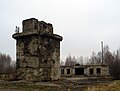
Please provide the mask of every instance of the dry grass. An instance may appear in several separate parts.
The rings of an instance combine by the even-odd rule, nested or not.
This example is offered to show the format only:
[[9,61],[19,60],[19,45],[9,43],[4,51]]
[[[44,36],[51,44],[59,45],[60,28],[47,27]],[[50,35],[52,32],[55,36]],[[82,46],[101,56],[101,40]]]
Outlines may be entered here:
[[91,86],[93,85],[86,87],[88,88],[84,90],[87,91],[120,91],[120,80],[116,80],[118,81],[113,81],[109,83],[97,84],[99,85]]

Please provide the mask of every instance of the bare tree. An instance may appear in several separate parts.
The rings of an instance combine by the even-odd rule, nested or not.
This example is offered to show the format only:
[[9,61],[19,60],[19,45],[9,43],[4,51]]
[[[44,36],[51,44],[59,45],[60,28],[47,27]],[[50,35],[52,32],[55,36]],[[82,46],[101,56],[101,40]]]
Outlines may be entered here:
[[83,65],[83,56],[81,56],[77,59],[79,64],[82,65]]
[[90,55],[90,58],[87,63],[88,64],[100,64],[101,62],[101,55],[99,51],[97,55],[93,50],[91,57]]
[[72,58],[70,54],[66,59],[65,62],[65,66],[72,66],[76,64],[77,62],[77,60],[74,55]]
[[109,46],[107,45],[106,45],[104,47],[104,54],[103,59],[104,63],[108,65],[109,67],[111,65],[114,59],[113,55],[112,54],[109,50]]
[[11,60],[12,60],[10,56],[5,54],[0,53],[0,73],[3,74],[4,73],[8,73],[9,67],[10,69],[10,64]]
[[96,53],[93,52],[88,62],[86,63],[89,64],[103,64],[108,66],[109,67],[109,71],[110,75],[116,78],[116,79],[120,78],[120,48],[119,51],[118,49],[116,53],[114,50],[113,54],[111,51],[110,53],[109,46],[107,45],[104,46],[103,55],[103,62],[101,61],[102,57],[102,53],[100,52],[99,51],[96,56]]
[[113,56],[114,54],[113,58],[114,58],[112,62],[110,64],[109,62],[110,74],[116,78],[114,79],[120,79],[120,56],[119,55],[120,51],[118,49],[116,55],[114,51],[114,53]]

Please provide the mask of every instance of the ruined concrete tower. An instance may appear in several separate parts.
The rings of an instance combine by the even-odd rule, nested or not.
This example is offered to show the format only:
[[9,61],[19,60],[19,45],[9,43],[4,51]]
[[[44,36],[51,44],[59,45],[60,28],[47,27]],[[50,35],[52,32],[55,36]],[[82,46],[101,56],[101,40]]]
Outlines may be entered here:
[[12,35],[14,36],[12,36],[15,40],[16,38],[16,55],[17,75],[17,79],[24,80],[36,81],[49,80],[57,80],[60,76],[60,70],[59,72],[60,64],[60,41],[62,41],[62,37],[56,34],[53,34],[53,28],[52,24],[44,22],[45,21],[38,21],[38,20],[34,18],[29,18],[31,19],[23,20],[23,31],[20,33],[18,32]]

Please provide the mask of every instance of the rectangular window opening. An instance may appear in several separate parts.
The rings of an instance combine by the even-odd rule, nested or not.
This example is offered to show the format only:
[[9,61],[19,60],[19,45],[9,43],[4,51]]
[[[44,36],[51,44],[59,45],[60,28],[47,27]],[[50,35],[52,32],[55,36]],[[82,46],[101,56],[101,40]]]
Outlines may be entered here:
[[101,69],[99,68],[97,68],[96,71],[97,74],[101,74]]
[[89,68],[90,75],[93,75],[94,69],[92,67],[90,70]]
[[67,69],[67,74],[70,74],[70,69]]

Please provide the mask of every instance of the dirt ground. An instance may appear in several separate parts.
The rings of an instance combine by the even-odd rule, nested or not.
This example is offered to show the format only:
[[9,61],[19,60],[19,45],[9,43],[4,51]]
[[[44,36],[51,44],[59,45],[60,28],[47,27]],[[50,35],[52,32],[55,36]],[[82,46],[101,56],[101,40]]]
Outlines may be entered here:
[[62,78],[56,81],[42,82],[34,82],[18,81],[0,81],[0,91],[84,91],[85,87],[86,89],[88,85],[102,83],[106,83],[110,81],[106,80],[101,80],[97,78],[80,77],[81,78]]
[[13,89],[0,89],[0,91],[25,91],[25,90]]

